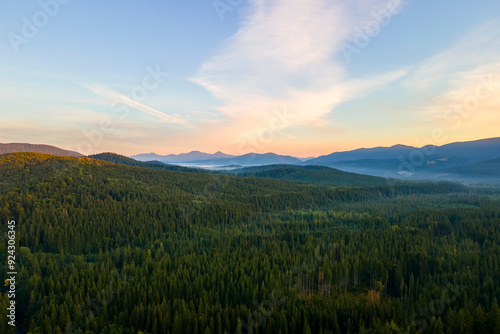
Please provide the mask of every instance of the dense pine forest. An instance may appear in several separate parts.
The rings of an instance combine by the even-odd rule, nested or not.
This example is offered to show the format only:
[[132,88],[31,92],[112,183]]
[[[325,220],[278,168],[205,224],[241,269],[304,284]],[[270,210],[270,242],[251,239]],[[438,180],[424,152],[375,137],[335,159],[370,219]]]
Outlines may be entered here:
[[[88,158],[74,158],[32,153],[0,154],[0,242],[0,272],[7,273],[7,221],[16,220],[17,273],[16,293],[18,333],[176,333],[224,334],[229,333],[307,334],[312,333],[356,334],[423,333],[442,334],[500,334],[500,192],[494,188],[469,187],[451,183],[362,183],[363,177],[352,181],[353,186],[286,181],[263,177],[257,178],[162,169],[157,166],[130,166]],[[8,303],[7,286],[1,286],[0,317],[6,319]],[[0,333],[16,333],[5,321],[0,321]]]

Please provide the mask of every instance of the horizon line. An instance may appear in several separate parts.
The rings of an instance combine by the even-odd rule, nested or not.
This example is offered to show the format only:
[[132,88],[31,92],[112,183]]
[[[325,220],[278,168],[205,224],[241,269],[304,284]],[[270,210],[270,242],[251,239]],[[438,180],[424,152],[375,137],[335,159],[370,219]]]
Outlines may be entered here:
[[364,150],[382,148],[392,148],[398,146],[403,146],[416,149],[421,149],[429,146],[442,147],[451,144],[460,143],[475,142],[487,140],[500,139],[500,137],[488,137],[478,139],[453,141],[447,142],[441,145],[427,144],[419,147],[400,143],[389,146],[384,146],[360,147],[349,150],[337,151],[331,151],[328,153],[315,156],[307,156],[307,157],[289,154],[282,154],[270,151],[263,153],[256,151],[239,154],[231,154],[218,150],[214,153],[209,153],[198,150],[191,150],[187,152],[162,154],[155,152],[131,154],[124,154],[117,151],[103,151],[86,155],[79,152],[71,148],[64,148],[64,147],[52,144],[40,143],[16,142],[6,142],[4,143],[0,142],[0,145],[9,145],[13,144],[28,145],[51,146],[60,149],[77,153],[83,156],[88,156],[106,153],[112,153],[130,157],[142,155],[154,154],[160,156],[164,156],[173,155],[177,156],[185,154],[196,153],[200,153],[212,155],[220,153],[234,157],[237,157],[249,154],[257,154],[261,155],[268,154],[273,154],[281,156],[287,156],[300,159],[312,159],[336,153],[341,153],[359,150]]

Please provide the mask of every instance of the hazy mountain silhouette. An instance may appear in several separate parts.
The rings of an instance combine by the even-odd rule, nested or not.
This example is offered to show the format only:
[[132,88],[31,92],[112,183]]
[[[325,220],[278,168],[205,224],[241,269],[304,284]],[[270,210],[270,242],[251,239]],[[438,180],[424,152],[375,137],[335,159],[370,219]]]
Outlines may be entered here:
[[[477,179],[475,173],[479,173],[486,166],[494,166],[493,162],[485,162],[500,157],[500,137],[466,142],[458,142],[440,146],[429,145],[421,148],[399,145],[388,147],[378,147],[370,149],[360,149],[351,151],[334,153],[303,162],[302,165],[319,165],[333,167],[345,171],[377,176],[406,178],[413,179],[439,179],[468,182]],[[492,178],[496,174],[491,174]]]
[[54,146],[48,145],[33,144],[23,143],[10,143],[4,144],[0,143],[0,154],[23,152],[42,153],[62,156],[79,157],[84,156],[77,152],[62,149]]
[[196,161],[213,159],[214,158],[230,158],[234,156],[220,152],[220,151],[213,154],[204,153],[199,151],[191,151],[193,152],[179,154],[177,155],[173,154],[165,155],[159,155],[155,153],[141,154],[136,155],[129,157],[136,160],[141,161],[159,161],[167,163],[190,163]]

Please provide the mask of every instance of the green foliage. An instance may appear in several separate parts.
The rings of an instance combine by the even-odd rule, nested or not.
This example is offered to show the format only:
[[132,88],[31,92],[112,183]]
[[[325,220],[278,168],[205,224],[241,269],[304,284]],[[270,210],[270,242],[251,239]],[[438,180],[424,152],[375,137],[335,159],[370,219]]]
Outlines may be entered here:
[[[325,186],[268,179],[161,170],[128,166],[87,158],[66,158],[40,154],[25,153],[0,155],[0,221],[16,220],[18,287],[18,319],[27,333],[249,333],[353,333],[417,333],[421,328],[430,333],[500,333],[500,309],[496,301],[500,296],[500,202],[493,191],[442,183],[355,186]],[[3,286],[0,297],[0,316],[5,319],[7,297]],[[6,245],[5,227],[0,236],[0,244]],[[0,248],[0,257],[6,258],[6,248]],[[5,262],[0,262],[0,270],[6,273]],[[2,333],[9,329],[0,327]]]
[[202,173],[208,173],[208,171],[202,169],[190,168],[179,166],[166,164],[158,161],[143,162],[135,160],[131,158],[121,155],[113,153],[100,153],[102,154],[91,155],[90,158],[124,165],[131,166],[147,168],[164,170],[177,171],[187,172]]
[[285,165],[270,165],[268,166],[248,167],[234,170],[228,173],[240,176],[251,177],[257,177],[277,179],[326,185],[367,186],[379,186],[387,185],[387,180],[383,178],[345,172],[332,168],[320,166],[307,166]]

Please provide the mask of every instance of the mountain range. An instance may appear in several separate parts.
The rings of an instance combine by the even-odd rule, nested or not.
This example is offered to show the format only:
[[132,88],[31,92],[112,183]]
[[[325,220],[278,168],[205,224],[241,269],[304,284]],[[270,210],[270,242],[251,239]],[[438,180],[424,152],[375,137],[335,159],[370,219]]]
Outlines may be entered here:
[[245,166],[255,166],[281,164],[287,164],[294,165],[303,162],[303,159],[296,158],[291,156],[280,155],[273,153],[260,154],[254,153],[250,153],[239,156],[236,156],[223,153],[219,151],[213,154],[209,154],[197,151],[176,155],[158,155],[154,153],[142,154],[131,156],[133,159],[145,162],[148,161],[159,161],[168,164],[181,164],[194,167],[225,167],[232,166],[236,167]]
[[256,154],[258,153],[251,153],[238,156],[227,158],[213,158],[206,160],[199,160],[190,162],[193,164],[205,165],[220,166],[259,166],[266,165],[283,164],[294,165],[298,164],[302,162],[300,159],[290,156],[279,155],[274,153]]
[[[220,152],[210,154],[197,151],[181,154],[159,155],[155,153],[142,154],[131,156],[127,163],[133,165],[132,161],[145,162],[149,163],[151,167],[161,168],[160,163],[171,165],[181,165],[188,167],[220,169],[235,169],[245,167],[267,166],[274,165],[319,166],[331,167],[341,171],[352,173],[389,178],[416,180],[451,181],[465,183],[493,183],[500,184],[500,137],[480,140],[454,143],[441,146],[429,145],[420,148],[402,145],[387,147],[363,148],[350,151],[338,152],[307,160],[291,156],[268,153],[264,154],[250,153],[238,156],[231,155]],[[33,152],[76,157],[82,155],[76,152],[64,150],[49,145],[13,144],[0,144],[0,154],[18,152]],[[170,165],[167,169],[176,169]],[[322,170],[315,170],[317,175]],[[122,162],[127,157],[121,157]],[[267,170],[264,174],[270,174]],[[289,171],[295,173],[298,171]]]
[[49,145],[45,145],[22,143],[10,143],[4,144],[0,143],[0,154],[23,152],[43,153],[62,156],[77,157],[82,157],[83,155],[77,152],[62,149],[54,146]]
[[220,168],[224,166],[244,167],[285,164],[289,165],[318,166],[325,166],[348,172],[388,178],[396,178],[414,180],[452,181],[467,183],[500,183],[500,138],[489,138],[480,140],[464,142],[457,142],[441,146],[429,145],[422,147],[417,147],[402,145],[395,145],[391,147],[362,148],[350,151],[338,152],[316,158],[305,160],[296,157],[279,155],[273,153],[261,154],[252,153],[239,156],[232,156],[219,152],[213,155],[196,152],[175,156],[154,156],[157,160],[168,163],[184,163],[192,167],[210,167]]
[[219,159],[232,158],[235,156],[231,155],[225,154],[219,151],[213,154],[204,153],[199,151],[191,151],[193,152],[179,154],[177,155],[173,154],[165,155],[159,155],[155,153],[140,154],[138,155],[130,156],[132,159],[145,162],[150,161],[158,161],[166,163],[189,163],[206,160],[213,159]]
[[389,147],[380,147],[369,149],[361,149],[345,152],[334,153],[306,161],[302,164],[327,166],[350,172],[377,176],[416,179],[442,180],[479,183],[491,181],[500,182],[500,156],[500,137],[466,142],[458,142],[440,146],[429,145],[420,148],[400,145]]
[[371,160],[396,160],[401,161],[408,160],[416,166],[418,161],[431,162],[435,160],[439,160],[446,161],[460,164],[481,161],[491,159],[496,157],[500,157],[500,138],[490,138],[481,140],[465,142],[458,142],[440,146],[429,145],[419,148],[410,146],[398,145],[390,147],[379,147],[368,149],[360,149],[344,152],[338,152],[312,159],[307,161],[307,164],[316,164],[325,165],[332,164],[344,161]]

